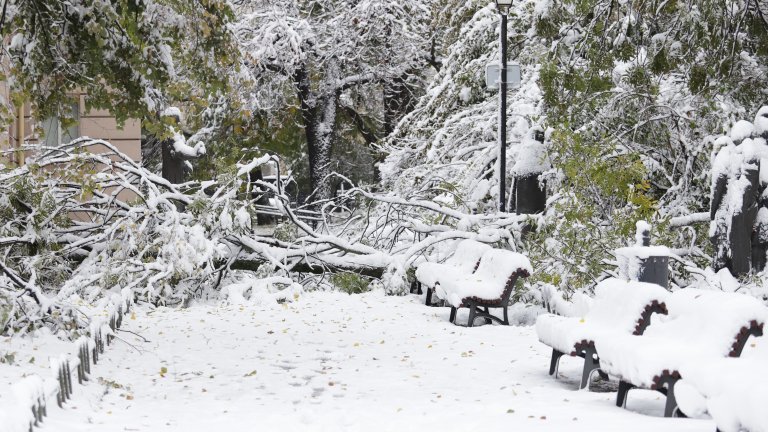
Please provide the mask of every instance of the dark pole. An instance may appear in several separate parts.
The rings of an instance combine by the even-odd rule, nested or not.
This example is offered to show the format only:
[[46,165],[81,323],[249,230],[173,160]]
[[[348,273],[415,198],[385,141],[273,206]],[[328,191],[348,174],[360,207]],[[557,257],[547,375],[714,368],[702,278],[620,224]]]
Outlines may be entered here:
[[501,15],[500,46],[501,51],[500,86],[500,118],[499,133],[500,137],[499,164],[499,195],[500,203],[499,208],[500,212],[506,212],[506,115],[507,91],[507,10],[501,10]]

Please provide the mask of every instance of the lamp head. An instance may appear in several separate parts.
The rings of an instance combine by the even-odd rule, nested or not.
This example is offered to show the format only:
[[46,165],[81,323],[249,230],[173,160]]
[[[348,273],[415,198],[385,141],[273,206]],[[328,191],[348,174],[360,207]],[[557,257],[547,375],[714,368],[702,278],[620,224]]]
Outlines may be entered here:
[[504,13],[508,12],[508,11],[512,4],[512,0],[495,0],[496,2],[497,7],[500,11]]

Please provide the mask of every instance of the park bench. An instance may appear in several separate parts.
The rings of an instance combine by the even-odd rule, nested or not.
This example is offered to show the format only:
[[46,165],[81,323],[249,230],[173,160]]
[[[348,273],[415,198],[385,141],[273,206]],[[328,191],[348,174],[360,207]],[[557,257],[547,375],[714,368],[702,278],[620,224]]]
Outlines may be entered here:
[[425,304],[432,305],[432,298],[435,288],[442,281],[451,280],[474,273],[479,265],[480,259],[484,253],[492,249],[489,245],[468,239],[459,242],[453,255],[443,263],[429,262],[421,263],[417,268],[415,275],[417,280],[421,287],[426,287],[426,297]]
[[681,367],[690,362],[698,362],[720,357],[739,357],[749,337],[762,335],[765,321],[768,316],[768,309],[756,298],[742,294],[686,288],[672,293],[667,302],[668,316],[648,328],[643,336],[632,335],[598,334],[595,341],[595,347],[600,354],[601,368],[604,372],[620,379],[616,403],[620,407],[626,406],[627,392],[634,388],[656,390],[666,395],[665,416],[670,417],[678,410],[674,392],[675,383],[681,378]]
[[595,338],[597,334],[608,332],[631,335],[641,335],[649,325],[652,313],[667,314],[665,302],[669,294],[664,288],[655,284],[611,278],[600,282],[595,288],[595,296],[589,311],[581,317],[567,317],[551,314],[540,315],[537,320],[536,329],[539,340],[552,349],[549,374],[556,377],[560,359],[565,355],[584,358],[583,372],[579,388],[587,388],[591,376],[594,371],[600,372],[600,360],[595,347]]
[[746,358],[716,358],[695,362],[690,362],[682,366],[680,372],[683,378],[674,386],[675,395],[680,411],[688,417],[703,418],[708,414],[716,423],[718,431],[726,432],[753,431],[768,431],[768,411],[764,405],[768,400],[768,378],[765,374],[765,368],[768,363],[768,352],[759,353],[751,352],[757,355]]
[[[457,310],[466,306],[469,310],[468,327],[472,327],[476,317],[484,317],[487,324],[495,321],[503,325],[509,325],[508,314],[509,300],[518,277],[526,277],[531,274],[532,268],[529,259],[523,255],[506,250],[492,249],[483,254],[475,272],[471,274],[457,275],[449,279],[442,280],[435,288],[437,295],[451,305],[450,322],[456,324]],[[503,308],[503,319],[496,317],[490,313],[489,308]]]

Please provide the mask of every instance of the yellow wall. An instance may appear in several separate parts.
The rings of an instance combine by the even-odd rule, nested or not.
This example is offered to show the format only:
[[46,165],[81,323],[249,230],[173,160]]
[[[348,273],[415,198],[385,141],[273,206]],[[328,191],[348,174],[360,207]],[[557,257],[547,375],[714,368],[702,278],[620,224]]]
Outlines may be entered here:
[[[81,93],[73,95],[79,102],[79,111],[80,115],[79,126],[79,135],[109,141],[121,151],[137,162],[141,162],[141,122],[136,119],[130,119],[126,121],[122,128],[118,127],[116,119],[105,110],[91,110],[86,112],[85,101],[87,95]],[[30,110],[29,104],[25,104],[23,115],[24,130],[23,135],[23,142],[28,145],[40,143],[41,137],[35,132],[35,127],[39,125],[39,119],[34,118]],[[17,147],[19,142],[19,121],[18,116],[11,129],[0,136],[0,142],[4,148]],[[21,162],[17,155],[11,162],[15,164]],[[28,151],[26,157],[32,155]],[[8,92],[3,88],[1,92]]]

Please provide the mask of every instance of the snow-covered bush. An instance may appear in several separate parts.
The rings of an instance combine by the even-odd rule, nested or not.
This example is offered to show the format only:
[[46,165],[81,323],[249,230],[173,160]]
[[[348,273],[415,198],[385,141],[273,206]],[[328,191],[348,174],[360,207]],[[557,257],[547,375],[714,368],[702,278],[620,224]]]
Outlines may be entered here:
[[112,291],[130,287],[142,300],[164,304],[179,304],[192,298],[204,296],[217,284],[219,273],[226,270],[227,260],[233,256],[227,237],[250,234],[255,214],[250,200],[240,197],[251,195],[247,179],[230,172],[215,182],[174,185],[140,166],[107,142],[84,138],[59,148],[42,152],[35,162],[0,173],[0,247],[2,251],[0,289],[3,313],[2,331],[26,331],[43,322],[51,322],[61,328],[73,328],[67,323],[77,299],[92,302]]

